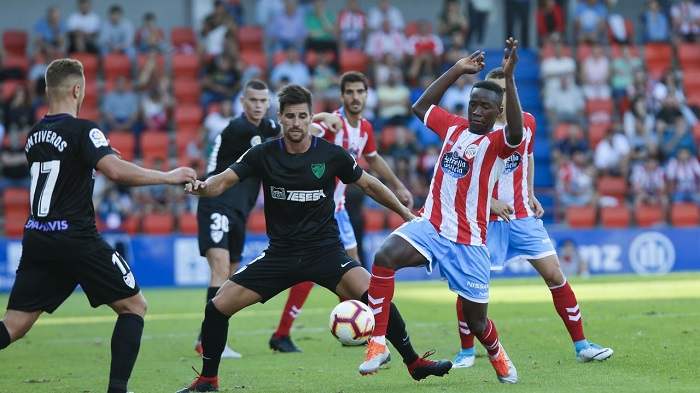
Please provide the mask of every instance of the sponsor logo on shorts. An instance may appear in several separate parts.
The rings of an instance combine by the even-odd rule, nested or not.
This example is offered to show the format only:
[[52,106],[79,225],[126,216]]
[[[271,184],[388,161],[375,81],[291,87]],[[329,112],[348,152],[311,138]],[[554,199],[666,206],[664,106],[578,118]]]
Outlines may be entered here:
[[68,225],[67,220],[58,220],[46,222],[41,222],[29,219],[25,225],[25,229],[29,229],[42,231],[46,232],[63,231],[68,229]]
[[469,281],[466,282],[467,287],[479,289],[488,289],[489,287],[489,285],[487,284],[477,283]]

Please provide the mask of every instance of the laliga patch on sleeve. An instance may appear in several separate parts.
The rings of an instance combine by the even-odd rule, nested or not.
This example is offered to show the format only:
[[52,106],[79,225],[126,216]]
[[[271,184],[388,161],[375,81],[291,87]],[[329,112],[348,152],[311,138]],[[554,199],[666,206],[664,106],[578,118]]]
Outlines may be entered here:
[[98,129],[96,128],[92,128],[89,133],[89,137],[92,142],[96,148],[109,146],[109,144],[106,138],[102,132]]

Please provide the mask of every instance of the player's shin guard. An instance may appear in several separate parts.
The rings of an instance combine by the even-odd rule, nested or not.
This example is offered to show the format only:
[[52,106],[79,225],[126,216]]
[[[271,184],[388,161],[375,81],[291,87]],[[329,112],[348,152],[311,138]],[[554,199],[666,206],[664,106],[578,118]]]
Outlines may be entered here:
[[474,334],[470,330],[467,324],[464,314],[462,306],[462,302],[461,297],[457,296],[456,307],[458,325],[458,329],[461,345],[461,349],[468,349],[474,347]]
[[499,340],[497,331],[495,325],[491,319],[487,317],[487,325],[483,335],[481,336],[477,336],[477,338],[492,357],[498,355],[499,347]]
[[372,337],[382,337],[386,335],[389,317],[391,301],[393,298],[395,284],[394,279],[395,274],[394,270],[373,265],[368,294],[368,304],[373,311],[375,318],[375,326]]
[[11,343],[11,338],[8,331],[6,327],[2,321],[0,321],[0,350],[5,348],[9,346]]
[[287,302],[286,303],[277,329],[273,336],[273,338],[277,339],[284,336],[289,336],[292,324],[299,314],[314,284],[313,282],[303,282],[293,286],[290,290]]
[[565,283],[556,287],[550,287],[555,308],[565,325],[572,339],[572,341],[577,342],[585,339],[583,328],[582,317],[576,297],[567,280]]
[[228,322],[230,317],[220,312],[214,305],[212,301],[208,301],[205,310],[205,317],[202,326],[202,340],[203,352],[202,357],[203,363],[201,375],[205,377],[213,377],[217,376],[222,353],[226,344],[228,329]]
[[109,393],[126,392],[127,384],[133,369],[140,348],[140,344],[144,325],[144,321],[142,317],[136,314],[130,313],[119,314],[112,334],[111,343],[111,360],[109,384]]

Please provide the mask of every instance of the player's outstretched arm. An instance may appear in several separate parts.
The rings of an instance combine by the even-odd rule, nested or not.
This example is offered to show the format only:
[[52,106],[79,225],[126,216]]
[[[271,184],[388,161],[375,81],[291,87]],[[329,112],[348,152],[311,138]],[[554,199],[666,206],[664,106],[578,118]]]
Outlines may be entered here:
[[197,180],[192,183],[185,184],[185,192],[191,194],[206,197],[214,197],[219,195],[224,191],[236,184],[241,180],[236,173],[228,167],[227,169],[220,173],[210,177],[203,181]]
[[360,178],[355,184],[367,195],[379,203],[400,215],[405,221],[409,221],[415,218],[415,217],[408,208],[401,204],[397,197],[383,184],[375,177],[364,172]]
[[392,171],[388,164],[381,155],[376,154],[371,156],[365,156],[365,158],[373,170],[378,174],[380,178],[385,179],[393,187],[396,196],[402,204],[410,209],[413,207],[413,197],[411,193]]
[[[342,129],[343,125],[343,119],[339,116],[332,113],[326,112],[320,112],[313,115],[312,121],[315,123],[321,123],[331,132],[335,134]],[[312,127],[310,130],[313,134],[318,135],[321,131]]]
[[459,77],[464,74],[474,74],[484,69],[485,65],[484,60],[484,52],[477,50],[467,57],[459,60],[453,66],[430,85],[417,101],[413,104],[412,109],[415,115],[424,120],[427,110],[433,105],[438,105],[447,89],[456,82]]
[[502,67],[505,75],[506,115],[506,136],[507,142],[511,145],[520,145],[523,135],[523,119],[522,110],[514,78],[514,72],[518,59],[517,50],[518,42],[511,37],[505,41],[507,46],[504,50],[504,56],[502,62]]
[[194,169],[186,167],[180,167],[167,172],[143,168],[130,162],[122,160],[117,156],[113,154],[108,154],[101,158],[95,167],[110,179],[118,183],[131,186],[135,186],[165,184],[170,184],[174,185],[194,182],[196,178],[196,173]]

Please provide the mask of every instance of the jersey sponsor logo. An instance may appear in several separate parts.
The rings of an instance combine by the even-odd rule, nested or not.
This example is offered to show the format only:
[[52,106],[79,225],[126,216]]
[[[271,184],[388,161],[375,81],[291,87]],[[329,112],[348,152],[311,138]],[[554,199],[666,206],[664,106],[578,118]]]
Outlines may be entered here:
[[98,129],[96,128],[92,128],[89,133],[89,137],[92,142],[96,148],[109,146],[109,144],[106,138],[102,132]]
[[515,152],[514,154],[509,157],[505,160],[505,168],[503,172],[503,175],[509,174],[515,171],[521,163],[523,159],[521,154],[519,152]]
[[305,202],[314,202],[326,197],[323,190],[301,191],[292,190],[287,192],[287,196],[286,200],[290,201]]
[[67,142],[63,140],[61,136],[50,130],[42,130],[34,133],[29,136],[26,143],[25,148],[25,153],[28,153],[31,147],[38,143],[48,143],[54,146],[59,152],[63,152],[67,146]]
[[285,200],[286,198],[286,192],[284,188],[271,186],[271,197],[274,199]]
[[251,138],[250,143],[251,147],[253,147],[262,143],[262,138],[258,135],[256,135]]
[[311,164],[311,169],[313,173],[317,178],[321,178],[325,171],[325,163],[319,163],[321,164],[316,163],[318,164]]
[[41,222],[29,219],[25,225],[25,229],[29,229],[42,231],[47,232],[63,231],[68,229],[68,225],[67,220],[58,220],[46,222]]
[[450,175],[458,179],[464,177],[469,172],[470,166],[468,162],[464,158],[460,157],[459,153],[456,151],[452,152],[448,152],[442,156],[440,165],[442,169],[445,173]]

